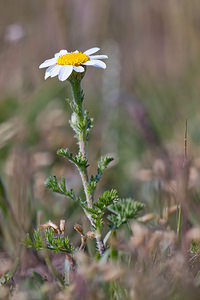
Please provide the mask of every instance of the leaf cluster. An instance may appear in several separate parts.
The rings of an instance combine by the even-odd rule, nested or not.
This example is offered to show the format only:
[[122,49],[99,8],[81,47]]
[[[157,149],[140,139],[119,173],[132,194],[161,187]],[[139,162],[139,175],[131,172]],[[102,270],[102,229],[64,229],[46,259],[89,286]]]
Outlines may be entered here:
[[95,230],[100,229],[100,231],[103,227],[103,218],[105,211],[108,207],[110,205],[115,203],[118,199],[118,195],[116,190],[112,189],[113,190],[104,192],[104,194],[98,198],[98,201],[94,201],[93,204],[93,208],[88,208],[87,205],[81,204],[81,205],[91,216],[93,220],[93,229]]
[[57,253],[57,252],[61,252],[72,253],[75,249],[70,243],[68,237],[64,237],[63,235],[58,235],[52,230],[54,229],[46,229],[43,235],[43,232],[38,229],[34,231],[33,235],[33,239],[32,240],[29,234],[27,234],[24,244],[29,248],[35,247],[38,250],[47,249],[52,250]]
[[83,111],[82,106],[82,105],[84,98],[84,93],[81,87],[77,89],[78,93],[75,95],[73,95],[73,99],[66,99],[66,100],[70,106],[73,112],[72,115],[70,122],[69,120],[70,125],[72,128],[76,133],[76,138],[79,140],[80,135],[83,133],[87,134],[86,135],[86,140],[88,140],[89,131],[91,130],[92,126],[92,120],[89,116],[89,112],[87,110]]
[[114,203],[109,206],[108,209],[111,213],[107,218],[113,223],[113,224],[112,228],[115,229],[119,228],[122,224],[127,223],[127,222],[129,219],[133,219],[137,217],[139,211],[140,211],[144,208],[144,204],[141,203],[133,200],[132,198],[128,198],[126,199],[121,199]]
[[75,164],[79,169],[85,169],[89,166],[87,158],[83,157],[82,158],[82,153],[80,152],[76,155],[74,157],[72,153],[69,153],[69,149],[68,148],[64,149],[62,148],[57,150],[57,154],[66,158],[71,162]]

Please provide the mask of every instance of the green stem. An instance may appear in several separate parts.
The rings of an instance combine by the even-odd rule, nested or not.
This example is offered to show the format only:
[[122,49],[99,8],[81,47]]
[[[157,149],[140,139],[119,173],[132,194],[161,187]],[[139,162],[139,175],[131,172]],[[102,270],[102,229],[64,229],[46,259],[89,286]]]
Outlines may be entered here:
[[185,160],[187,160],[187,121],[186,119],[185,128],[185,137],[184,141],[185,145],[184,144],[185,152]]
[[[70,81],[72,90],[73,100],[73,106],[72,104],[73,114],[74,114],[78,124],[78,128],[81,128],[81,130],[75,131],[77,135],[76,135],[78,142],[79,147],[79,151],[82,153],[82,157],[87,158],[88,156],[87,150],[88,146],[87,127],[83,126],[85,115],[84,116],[83,99],[83,92],[81,86],[81,79],[75,78],[77,79],[71,80]],[[88,208],[92,208],[93,206],[93,194],[92,194],[88,192],[89,178],[87,168],[78,168],[79,170],[83,185],[87,203]],[[100,255],[104,254],[105,249],[100,230],[98,228],[96,234],[96,239],[97,245]],[[93,219],[90,214],[89,214],[84,210],[92,226],[94,223]]]
[[[181,216],[182,212],[181,203],[177,206],[177,234],[180,238],[181,228]],[[184,146],[184,151],[185,161],[187,161],[187,140],[188,130],[187,121],[186,119],[185,126],[185,131]]]
[[181,205],[178,205],[177,208],[177,233],[178,237],[180,237],[181,229]]

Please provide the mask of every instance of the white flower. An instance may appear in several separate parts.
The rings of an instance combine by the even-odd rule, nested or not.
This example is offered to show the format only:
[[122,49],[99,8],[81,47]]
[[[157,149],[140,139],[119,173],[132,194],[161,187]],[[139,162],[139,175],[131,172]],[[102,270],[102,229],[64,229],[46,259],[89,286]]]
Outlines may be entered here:
[[62,81],[66,80],[71,74],[73,70],[77,72],[84,72],[85,70],[86,69],[82,66],[93,66],[104,69],[106,68],[106,64],[99,59],[104,59],[108,58],[107,55],[91,55],[93,54],[100,50],[100,48],[95,47],[85,51],[84,53],[77,51],[71,52],[71,53],[66,50],[62,50],[54,55],[54,58],[49,59],[43,62],[39,67],[40,68],[44,68],[48,67],[45,73],[45,80],[49,77],[54,77],[58,75],[59,80]]

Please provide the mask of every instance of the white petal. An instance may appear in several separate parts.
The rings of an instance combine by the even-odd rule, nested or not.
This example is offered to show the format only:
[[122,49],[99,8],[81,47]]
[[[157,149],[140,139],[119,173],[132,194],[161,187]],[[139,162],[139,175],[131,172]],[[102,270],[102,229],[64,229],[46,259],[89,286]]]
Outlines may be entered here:
[[60,81],[64,81],[65,80],[71,75],[73,68],[73,66],[71,65],[65,65],[64,67],[63,65],[59,72],[58,77]]
[[56,58],[60,57],[59,56],[67,54],[68,52],[69,51],[63,49],[61,50],[53,56]]
[[88,57],[92,60],[93,59],[106,59],[109,57],[106,55],[96,55],[92,56],[90,56]]
[[43,62],[39,67],[39,68],[43,68],[48,67],[54,64],[56,64],[57,61],[56,58],[51,58],[53,59],[49,59]]
[[103,62],[99,60],[91,60],[86,62],[82,65],[88,65],[89,67],[89,65],[104,69],[106,69],[106,64]]
[[45,78],[44,76],[45,80],[52,75],[51,74],[52,69],[57,65],[55,64],[47,68],[46,72],[45,73]]
[[93,47],[95,48],[91,48],[85,51],[84,54],[89,55],[93,54],[94,53],[95,53],[101,49],[97,47]]
[[62,67],[62,65],[56,65],[51,71],[51,75],[50,73],[51,78],[52,78],[58,75],[60,70]]
[[80,51],[77,50],[72,53],[78,53]]
[[80,66],[76,67],[77,66],[73,66],[73,69],[77,72],[84,72],[85,71],[84,67]]

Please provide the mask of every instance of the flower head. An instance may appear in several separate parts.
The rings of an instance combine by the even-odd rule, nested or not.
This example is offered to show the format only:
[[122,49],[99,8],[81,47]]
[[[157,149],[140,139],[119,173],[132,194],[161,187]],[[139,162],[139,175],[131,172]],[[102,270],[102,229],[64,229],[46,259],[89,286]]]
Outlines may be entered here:
[[70,52],[66,51],[68,50],[62,50],[54,55],[54,58],[49,59],[43,62],[39,67],[40,68],[44,68],[48,67],[45,73],[45,80],[49,77],[54,77],[58,75],[59,80],[62,81],[66,80],[71,74],[73,71],[82,73],[86,69],[82,66],[93,66],[104,69],[106,68],[106,64],[100,60],[108,58],[107,55],[91,55],[93,54],[100,50],[100,48],[95,47],[85,51],[84,53],[78,51]]

